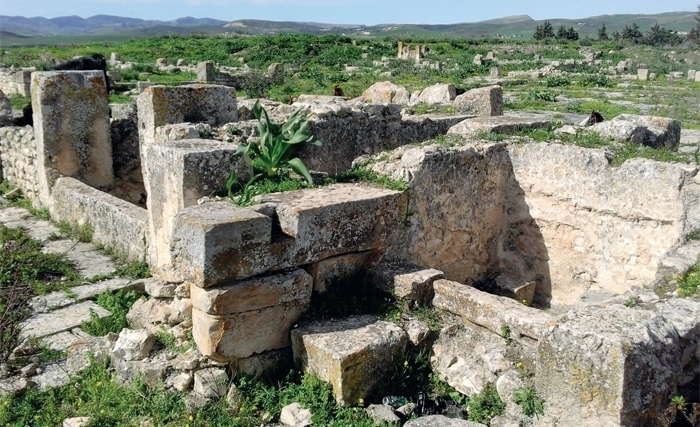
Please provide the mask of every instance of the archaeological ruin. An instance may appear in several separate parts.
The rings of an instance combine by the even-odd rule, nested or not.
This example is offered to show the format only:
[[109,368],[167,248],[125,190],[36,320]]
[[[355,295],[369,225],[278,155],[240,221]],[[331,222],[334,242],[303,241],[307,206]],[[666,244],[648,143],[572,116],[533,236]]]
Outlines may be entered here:
[[[87,305],[94,293],[76,289],[77,301],[50,294],[25,325],[23,334],[69,351],[67,371],[78,370],[88,351],[111,360],[122,382],[141,376],[148,382],[212,397],[226,393],[202,389],[202,377],[221,375],[221,366],[250,375],[287,360],[331,383],[338,404],[351,405],[368,396],[407,346],[431,345],[433,370],[456,391],[471,397],[494,383],[507,409],[491,426],[651,426],[679,389],[699,387],[700,302],[666,293],[667,282],[691,268],[700,253],[700,244],[692,237],[700,228],[700,184],[697,165],[634,158],[615,166],[607,150],[556,142],[486,141],[483,133],[502,134],[554,125],[552,117],[503,114],[501,85],[490,85],[457,95],[454,86],[441,83],[414,94],[390,82],[376,83],[359,98],[302,95],[291,105],[262,100],[274,120],[280,123],[297,108],[308,110],[310,131],[324,143],[302,153],[310,170],[333,175],[359,166],[405,184],[406,190],[392,190],[369,183],[343,183],[259,196],[246,208],[216,196],[233,170],[243,183],[253,175],[252,165],[235,150],[259,136],[252,110],[254,100],[237,98],[234,77],[215,72],[212,63],[201,63],[197,84],[145,87],[133,104],[109,106],[103,73],[87,71],[33,72],[29,83],[26,72],[0,75],[21,92],[31,87],[34,127],[0,127],[0,176],[57,220],[94,229],[93,241],[130,260],[147,261],[155,277],[138,281],[112,279],[99,289],[135,288],[151,297],[137,301],[127,317],[131,328],[116,336],[87,340],[71,331],[92,311],[107,317],[110,312]],[[425,327],[362,316],[299,323],[302,315],[336,278],[366,272],[375,286],[415,306],[439,308],[453,318],[432,343],[425,340]],[[601,133],[675,151],[682,131],[678,120],[645,116],[624,116],[592,126]],[[149,354],[155,331],[165,326],[184,338],[190,331],[197,348],[170,360]],[[527,417],[513,402],[513,390],[532,384],[546,403],[545,416]],[[451,105],[452,113],[414,115],[409,106],[419,102]],[[419,61],[425,48],[399,45],[398,55]],[[60,311],[83,305],[75,323]],[[519,374],[524,368],[535,375],[529,379]]]

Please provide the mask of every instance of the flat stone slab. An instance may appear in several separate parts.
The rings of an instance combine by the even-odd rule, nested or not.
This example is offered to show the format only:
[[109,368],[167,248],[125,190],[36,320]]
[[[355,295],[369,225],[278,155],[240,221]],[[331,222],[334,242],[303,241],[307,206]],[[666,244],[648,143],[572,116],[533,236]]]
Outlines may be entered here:
[[512,299],[493,295],[461,283],[445,280],[438,280],[433,283],[435,294],[433,301],[434,306],[454,313],[475,324],[486,328],[499,335],[501,334],[504,325],[510,327],[511,337],[515,339],[525,336],[536,340],[552,326],[556,324],[553,317],[544,311],[526,306]]
[[487,427],[483,424],[465,420],[453,418],[449,418],[441,415],[429,415],[410,420],[403,427]]
[[71,331],[66,331],[44,337],[40,339],[40,344],[46,344],[51,350],[60,351],[64,351],[76,343],[93,337],[78,328],[75,328]]
[[114,278],[92,284],[87,284],[70,288],[70,291],[59,291],[44,295],[37,296],[31,299],[29,303],[32,308],[35,312],[44,312],[65,306],[94,297],[101,293],[108,291],[129,291],[134,290],[140,293],[144,293],[146,282],[158,280],[153,278],[136,280],[121,278]]
[[46,253],[61,254],[65,254],[67,260],[73,264],[78,272],[84,277],[88,278],[107,275],[113,273],[117,266],[112,258],[97,251],[94,245],[88,243],[76,242],[71,240],[63,239],[64,240],[49,241],[45,243],[42,251]]
[[90,320],[90,312],[94,311],[100,318],[111,317],[111,312],[99,306],[95,303],[91,301],[85,301],[70,306],[47,313],[40,313],[24,321],[22,325],[22,331],[20,335],[21,339],[32,337],[38,338],[73,329]]
[[480,133],[496,133],[500,134],[513,133],[521,130],[542,128],[551,124],[551,121],[543,119],[537,119],[519,118],[503,116],[488,116],[484,117],[478,117],[465,120],[448,129],[447,135],[452,134],[473,137]]
[[43,372],[42,373],[31,378],[31,380],[37,384],[41,391],[61,387],[70,383],[70,378],[65,365],[65,361],[61,361],[61,362],[42,365]]
[[389,322],[375,320],[372,316],[358,316],[345,319],[316,322],[291,330],[294,358],[306,372],[310,372],[331,383],[337,402],[342,405],[355,405],[360,398],[364,399],[379,382],[383,381],[392,364],[397,362],[404,351],[407,343],[406,333],[397,325]]

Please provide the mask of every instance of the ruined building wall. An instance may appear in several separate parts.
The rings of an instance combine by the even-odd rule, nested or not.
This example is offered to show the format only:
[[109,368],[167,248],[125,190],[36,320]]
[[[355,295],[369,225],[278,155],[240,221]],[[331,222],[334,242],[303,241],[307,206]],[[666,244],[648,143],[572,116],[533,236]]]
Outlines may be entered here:
[[35,199],[38,191],[38,187],[36,171],[36,166],[37,152],[33,129],[29,126],[24,127],[0,127],[0,178],[21,190],[23,194],[31,199]]
[[26,97],[30,96],[31,73],[34,69],[22,69],[18,70],[12,69],[2,69],[0,72],[0,90],[6,94],[6,95],[19,94]]

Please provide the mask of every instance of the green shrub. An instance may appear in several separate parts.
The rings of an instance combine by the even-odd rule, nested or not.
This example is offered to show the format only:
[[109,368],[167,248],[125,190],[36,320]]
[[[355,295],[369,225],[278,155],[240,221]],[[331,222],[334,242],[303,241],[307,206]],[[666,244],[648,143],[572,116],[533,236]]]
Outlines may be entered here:
[[93,312],[90,313],[91,320],[82,324],[81,329],[87,333],[94,336],[103,336],[111,332],[118,333],[123,329],[129,327],[126,319],[126,315],[131,307],[140,297],[132,291],[125,293],[122,290],[115,293],[107,291],[97,296],[97,304],[111,312],[111,316],[104,318],[99,318],[97,314]]
[[544,415],[544,403],[541,398],[538,397],[534,388],[527,388],[525,389],[519,389],[514,392],[513,399],[515,403],[521,406],[524,414],[530,417]]
[[582,77],[579,81],[579,85],[586,87],[603,87],[607,88],[615,86],[614,85],[613,81],[606,76],[602,74],[595,74],[593,75],[587,75]]
[[502,414],[505,409],[505,404],[500,398],[494,385],[490,384],[479,394],[470,397],[467,405],[468,415],[468,420],[485,424],[490,424],[491,419]]

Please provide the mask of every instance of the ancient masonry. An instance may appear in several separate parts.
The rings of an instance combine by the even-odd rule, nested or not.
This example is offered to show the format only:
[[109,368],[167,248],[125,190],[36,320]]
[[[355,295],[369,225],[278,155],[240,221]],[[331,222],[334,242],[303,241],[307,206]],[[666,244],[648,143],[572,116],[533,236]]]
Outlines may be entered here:
[[[660,298],[643,288],[689,268],[700,250],[687,236],[700,228],[700,187],[695,166],[635,159],[613,168],[604,151],[550,143],[515,144],[479,142],[475,134],[545,126],[548,122],[502,117],[501,90],[497,85],[457,95],[452,85],[436,85],[414,95],[388,82],[377,84],[352,103],[338,97],[301,97],[293,107],[265,101],[273,116],[282,119],[297,106],[310,110],[310,128],[325,144],[306,151],[304,161],[313,169],[336,174],[358,163],[408,184],[404,192],[357,184],[340,184],[260,197],[247,209],[209,196],[221,188],[233,167],[243,180],[252,173],[251,165],[235,155],[236,143],[200,137],[200,129],[217,130],[236,124],[238,143],[255,134],[250,101],[237,101],[234,88],[218,85],[152,86],[145,89],[134,105],[115,109],[110,120],[103,76],[95,72],[34,72],[30,81],[35,128],[0,128],[0,169],[2,176],[51,213],[52,219],[93,226],[94,240],[134,260],[148,260],[157,277],[140,287],[153,297],[132,309],[131,326],[148,328],[150,314],[159,313],[163,325],[190,325],[199,352],[207,359],[194,374],[195,386],[214,364],[230,363],[249,373],[288,357],[332,384],[338,403],[353,404],[370,392],[392,361],[421,338],[411,328],[364,317],[294,326],[311,302],[312,292],[324,292],[333,278],[366,269],[377,286],[417,305],[430,305],[453,313],[460,321],[443,329],[433,348],[432,368],[459,392],[472,396],[494,382],[511,406],[506,385],[518,382],[518,363],[534,370],[536,388],[547,404],[547,416],[531,421],[543,426],[648,426],[678,389],[697,380],[700,308],[694,300]],[[146,332],[123,330],[111,354],[122,377],[145,374],[149,381],[181,384],[164,370],[146,370],[142,354],[132,354],[119,343],[128,338],[153,343]],[[657,143],[677,147],[680,130],[678,121],[626,116],[630,133],[642,126],[655,130]],[[461,114],[413,116],[398,104],[449,102]],[[448,134],[462,141],[454,147],[412,144]],[[216,80],[211,64],[202,64],[202,80]],[[640,301],[633,309],[621,303],[632,294]],[[500,295],[478,290],[489,281]],[[506,328],[513,343],[506,350],[502,334]],[[514,348],[520,358],[517,363],[505,355]],[[191,366],[179,359],[166,366]]]

